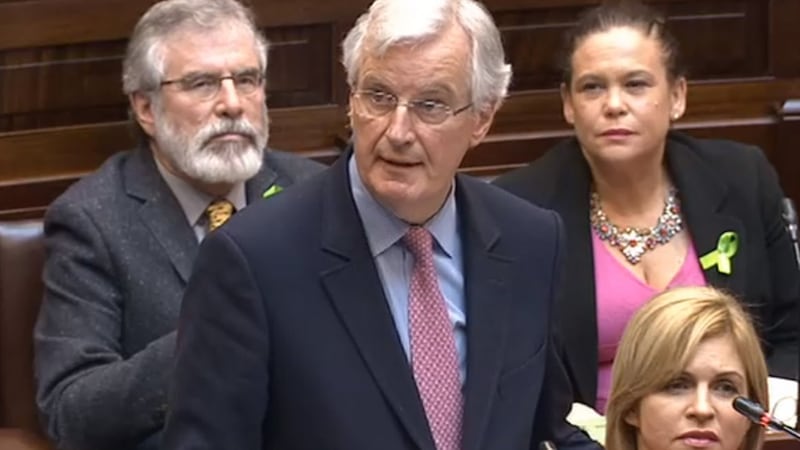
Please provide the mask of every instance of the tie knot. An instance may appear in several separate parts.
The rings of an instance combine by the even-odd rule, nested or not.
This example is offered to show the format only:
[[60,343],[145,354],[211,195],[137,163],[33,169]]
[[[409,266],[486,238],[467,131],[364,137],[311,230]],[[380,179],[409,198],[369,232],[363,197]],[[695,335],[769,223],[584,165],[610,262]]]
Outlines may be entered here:
[[420,226],[412,226],[407,231],[403,239],[404,243],[409,251],[413,254],[416,260],[421,263],[431,260],[432,262],[432,247],[433,243],[432,236],[428,230]]
[[210,232],[218,228],[222,225],[232,216],[235,211],[235,206],[229,201],[225,199],[219,199],[211,202],[206,209],[206,213],[208,220],[208,226]]

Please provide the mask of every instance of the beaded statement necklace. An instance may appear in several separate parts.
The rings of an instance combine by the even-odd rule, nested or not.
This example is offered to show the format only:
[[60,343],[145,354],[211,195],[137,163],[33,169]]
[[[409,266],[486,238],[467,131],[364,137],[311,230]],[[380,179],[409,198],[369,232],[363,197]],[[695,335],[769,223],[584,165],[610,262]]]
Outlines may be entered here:
[[635,265],[640,262],[642,255],[660,245],[666,244],[683,229],[683,224],[680,212],[680,204],[675,187],[669,189],[664,208],[655,226],[647,228],[620,227],[610,222],[606,214],[602,209],[599,196],[596,191],[591,192],[590,203],[590,218],[591,224],[601,240],[606,241],[613,247],[619,250],[624,255],[628,262]]

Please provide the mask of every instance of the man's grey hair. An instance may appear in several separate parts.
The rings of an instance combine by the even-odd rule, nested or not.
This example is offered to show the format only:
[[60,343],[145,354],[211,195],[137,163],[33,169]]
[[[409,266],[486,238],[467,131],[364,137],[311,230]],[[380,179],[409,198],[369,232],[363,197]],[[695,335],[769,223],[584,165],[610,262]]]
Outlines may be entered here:
[[165,64],[164,45],[166,40],[174,34],[186,31],[204,32],[219,29],[228,29],[232,27],[241,27],[252,32],[256,43],[260,69],[266,71],[267,61],[268,41],[258,29],[251,11],[236,0],[167,0],[155,4],[141,17],[133,31],[123,63],[123,91],[127,95],[137,92],[151,92],[158,88],[164,76]]
[[367,12],[361,15],[342,43],[343,51],[343,63],[350,87],[355,90],[361,65],[366,55],[381,57],[392,46],[422,43],[432,39],[442,33],[455,21],[465,30],[471,41],[471,65],[470,84],[472,100],[478,111],[498,106],[506,96],[512,72],[511,66],[505,62],[505,56],[500,34],[491,16],[483,5],[474,0],[376,0]]

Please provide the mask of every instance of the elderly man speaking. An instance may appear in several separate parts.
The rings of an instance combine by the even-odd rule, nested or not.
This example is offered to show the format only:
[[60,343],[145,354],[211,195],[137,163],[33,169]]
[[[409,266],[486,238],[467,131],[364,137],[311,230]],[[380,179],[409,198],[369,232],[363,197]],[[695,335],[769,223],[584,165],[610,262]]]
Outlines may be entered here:
[[164,444],[167,450],[229,449],[424,450],[531,449],[546,439],[568,449],[597,448],[586,435],[563,422],[572,398],[553,340],[554,301],[563,251],[562,228],[556,214],[535,207],[481,181],[455,174],[465,154],[483,139],[507,90],[511,70],[505,61],[499,33],[487,11],[473,0],[377,0],[344,40],[344,64],[351,89],[349,111],[354,146],[327,172],[271,201],[249,208],[204,242],[183,302],[176,363]]

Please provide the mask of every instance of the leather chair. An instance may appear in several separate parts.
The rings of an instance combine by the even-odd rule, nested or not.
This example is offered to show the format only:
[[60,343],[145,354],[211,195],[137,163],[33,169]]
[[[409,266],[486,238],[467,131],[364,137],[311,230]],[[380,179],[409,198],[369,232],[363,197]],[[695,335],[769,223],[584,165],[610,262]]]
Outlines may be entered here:
[[33,343],[32,332],[42,298],[42,272],[44,256],[42,222],[37,220],[12,222],[0,222],[0,450],[52,450],[53,446],[48,443],[40,429],[35,401],[35,388],[33,372]]

